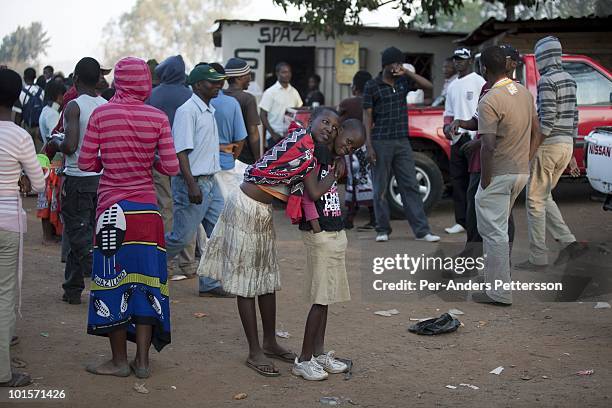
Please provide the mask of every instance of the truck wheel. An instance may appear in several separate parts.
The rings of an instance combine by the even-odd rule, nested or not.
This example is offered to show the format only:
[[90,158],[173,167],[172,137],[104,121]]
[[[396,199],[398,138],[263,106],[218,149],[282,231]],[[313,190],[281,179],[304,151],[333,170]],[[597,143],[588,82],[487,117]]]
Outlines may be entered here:
[[[416,176],[422,198],[425,212],[428,213],[437,203],[441,198],[444,186],[444,182],[442,174],[436,163],[429,157],[425,154],[418,152],[414,152]],[[390,207],[391,217],[395,219],[405,219],[402,202],[397,182],[394,175],[391,176],[387,193],[387,197]]]

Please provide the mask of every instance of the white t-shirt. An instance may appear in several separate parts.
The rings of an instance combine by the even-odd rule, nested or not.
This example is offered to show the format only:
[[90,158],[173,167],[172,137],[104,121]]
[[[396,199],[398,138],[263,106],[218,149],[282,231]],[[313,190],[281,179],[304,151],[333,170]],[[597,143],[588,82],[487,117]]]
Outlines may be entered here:
[[[473,72],[463,77],[458,78],[449,84],[447,91],[444,116],[449,116],[459,120],[470,120],[476,111],[478,106],[478,100],[482,87],[486,81],[478,74]],[[477,132],[470,132],[460,128],[460,133],[464,133],[468,132],[473,139]],[[458,140],[460,136],[453,135],[453,144]]]
[[[288,108],[297,107],[301,107],[303,104],[302,100],[297,90],[289,84],[286,89],[277,81],[276,83],[264,91],[259,107],[267,112],[270,125],[274,131],[282,135],[285,131],[284,121],[285,117],[285,113]],[[266,131],[266,139],[268,139],[272,136]]]
[[52,106],[46,105],[43,107],[39,120],[39,126],[42,138],[44,143],[48,142],[52,131],[58,123],[60,116],[60,111],[59,113],[60,106],[57,102],[53,102]]
[[458,76],[459,75],[455,74],[449,78],[445,79],[443,87],[441,94],[444,97],[446,97],[448,88],[450,84],[456,80]]

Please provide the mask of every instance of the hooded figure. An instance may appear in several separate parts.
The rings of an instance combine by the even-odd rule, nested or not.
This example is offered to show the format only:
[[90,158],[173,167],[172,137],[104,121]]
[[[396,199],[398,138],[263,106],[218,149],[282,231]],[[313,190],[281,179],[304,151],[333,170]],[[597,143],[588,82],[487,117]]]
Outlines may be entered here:
[[555,67],[561,70],[562,64],[561,55],[562,57],[562,47],[558,39],[552,35],[539,40],[535,45],[535,53],[537,68],[542,76],[548,69]]
[[576,84],[572,76],[563,69],[562,62],[562,45],[556,37],[548,36],[538,41],[535,46],[536,64],[541,76],[538,82],[537,106],[541,132],[544,138],[544,144],[559,143],[573,144],[573,137],[577,136],[578,124],[578,111],[576,107]]
[[141,104],[150,96],[152,87],[151,82],[151,75],[147,65],[142,60],[132,57],[126,57],[117,62],[115,66],[114,86],[116,91],[110,102],[121,104]]
[[167,114],[171,126],[172,126],[176,110],[191,97],[192,92],[185,84],[186,77],[185,70],[185,64],[181,55],[169,57],[163,61],[155,68],[155,72],[160,81],[160,85],[156,86],[153,90],[150,97],[146,102],[148,104],[158,108]]
[[[169,124],[166,115],[158,109],[143,104],[151,93],[151,76],[148,67],[144,61],[133,57],[125,57],[116,64],[114,81],[116,92],[109,102],[96,109],[90,118],[79,157],[78,168],[99,172],[104,170],[98,189],[98,204],[96,216],[120,200],[137,198],[141,202],[156,203],[156,195],[153,186],[151,167],[163,173],[176,174],[178,167],[172,138]],[[155,159],[156,150],[159,159]]]
[[530,163],[530,173],[527,185],[527,198],[526,202],[529,244],[529,258],[515,267],[528,270],[540,270],[548,264],[548,249],[546,245],[547,231],[558,242],[565,247],[561,252],[559,260],[564,253],[571,257],[579,256],[580,246],[565,221],[551,194],[565,169],[569,166],[572,174],[576,171],[580,172],[573,154],[574,148],[573,144],[578,131],[578,114],[576,94],[577,90],[576,82],[569,73],[564,70],[562,63],[562,46],[557,38],[549,36],[538,41],[535,46],[536,63],[541,76],[537,85],[537,107],[542,141]]

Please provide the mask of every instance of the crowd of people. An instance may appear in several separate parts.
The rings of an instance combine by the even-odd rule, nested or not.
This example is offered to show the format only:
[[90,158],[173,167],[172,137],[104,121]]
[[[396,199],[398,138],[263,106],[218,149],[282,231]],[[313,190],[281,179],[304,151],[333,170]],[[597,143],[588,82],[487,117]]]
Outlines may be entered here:
[[[247,90],[252,76],[247,62],[233,57],[224,64],[200,62],[188,74],[180,54],[159,63],[126,56],[114,65],[112,85],[104,79],[111,71],[90,57],[81,58],[67,81],[47,66],[39,80],[31,67],[21,76],[6,67],[0,70],[0,386],[24,386],[31,382],[29,375],[11,370],[9,347],[19,340],[15,335],[15,307],[21,304],[23,234],[26,226],[20,192],[38,191],[38,209],[45,243],[61,240],[65,271],[62,300],[71,305],[80,304],[86,278],[90,287],[87,333],[110,338],[111,360],[86,366],[89,373],[100,375],[150,377],[149,350],[151,343],[159,352],[171,341],[169,280],[197,278],[200,296],[235,298],[248,345],[247,366],[265,377],[281,375],[271,358],[291,363],[293,375],[317,381],[345,371],[348,365],[324,347],[329,305],[351,300],[345,262],[347,243],[345,229],[351,229],[359,207],[367,207],[370,221],[359,229],[376,229],[376,242],[388,242],[391,231],[386,193],[391,173],[395,174],[406,218],[417,240],[434,243],[441,239],[430,229],[417,183],[413,153],[408,136],[407,94],[417,89],[432,90],[432,83],[404,64],[404,53],[392,46],[382,53],[380,73],[375,77],[363,70],[354,74],[352,94],[335,109],[326,107],[318,76],[311,77],[306,103],[314,108],[307,127],[294,122],[285,129],[285,110],[303,105],[299,92],[291,84],[291,66],[282,62],[276,65],[277,82],[265,91],[259,103]],[[474,61],[470,49],[460,48],[444,63],[445,87],[435,104],[445,103],[445,134],[451,142],[451,175],[456,224],[446,229],[449,234],[468,231],[464,256],[485,256],[483,281],[510,280],[510,251],[514,233],[511,210],[519,193],[527,186],[530,257],[518,267],[536,269],[546,265],[545,231],[574,251],[579,247],[549,194],[568,165],[575,170],[571,147],[577,130],[576,84],[561,66],[561,45],[555,37],[546,37],[536,44],[535,52],[540,75],[536,110],[532,94],[512,77],[522,57],[508,45],[487,47],[480,56],[481,76],[473,71]],[[276,341],[276,292],[281,286],[273,222],[273,200],[285,202],[285,213],[301,232],[307,260],[305,292],[312,305],[306,320],[302,349],[297,355]],[[512,292],[496,289],[472,294],[476,302],[511,305]],[[337,182],[346,175],[346,212],[343,216]],[[126,340],[137,343],[136,357],[128,360]],[[256,297],[263,328],[263,343],[259,343]],[[169,277],[169,261],[178,256],[178,265]]]

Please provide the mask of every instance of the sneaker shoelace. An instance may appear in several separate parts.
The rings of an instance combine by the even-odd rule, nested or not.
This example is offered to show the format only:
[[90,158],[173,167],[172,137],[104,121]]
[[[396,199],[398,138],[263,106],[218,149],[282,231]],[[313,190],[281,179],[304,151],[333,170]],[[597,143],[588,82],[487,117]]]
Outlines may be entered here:
[[334,366],[335,362],[336,364],[335,355],[335,351],[333,350],[330,351],[324,354],[324,364],[328,366]]
[[316,359],[317,358],[313,358],[310,360],[310,364],[311,366],[313,371],[324,372],[324,369],[319,363]]

